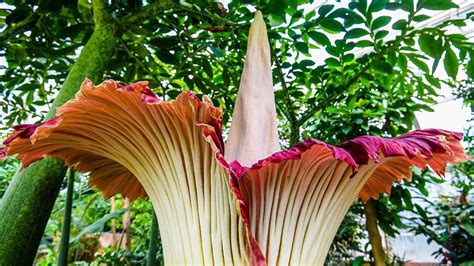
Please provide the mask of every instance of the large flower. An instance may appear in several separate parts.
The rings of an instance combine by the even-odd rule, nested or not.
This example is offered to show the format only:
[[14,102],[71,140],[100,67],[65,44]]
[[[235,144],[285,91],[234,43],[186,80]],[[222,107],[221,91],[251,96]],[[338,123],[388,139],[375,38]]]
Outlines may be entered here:
[[119,193],[132,199],[148,196],[153,204],[159,223],[166,264],[303,264],[322,265],[335,233],[351,204],[358,196],[364,200],[377,196],[381,192],[390,192],[392,183],[411,176],[410,165],[423,168],[427,165],[441,175],[447,163],[455,163],[466,158],[460,144],[461,134],[435,129],[415,131],[393,139],[365,136],[334,146],[311,138],[285,151],[279,151],[275,108],[272,87],[270,55],[265,25],[259,11],[250,30],[247,56],[225,154],[221,125],[221,111],[208,100],[201,101],[192,92],[182,92],[173,103],[161,101],[152,92],[145,81],[125,86],[110,80],[95,86],[87,79],[74,99],[58,109],[57,117],[40,125],[22,125],[14,127],[14,134],[4,142],[3,155],[17,154],[25,166],[46,156],[59,158],[79,172],[90,172],[90,185],[99,188],[106,197]]

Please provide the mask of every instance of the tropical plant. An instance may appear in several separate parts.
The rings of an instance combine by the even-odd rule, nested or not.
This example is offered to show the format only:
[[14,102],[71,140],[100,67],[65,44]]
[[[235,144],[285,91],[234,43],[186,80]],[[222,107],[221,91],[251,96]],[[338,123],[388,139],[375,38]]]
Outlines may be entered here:
[[[438,25],[420,28],[417,24],[430,19],[427,10],[442,10],[457,7],[450,1],[404,1],[394,3],[357,1],[347,6],[326,4],[305,12],[298,1],[260,1],[257,5],[264,13],[271,26],[269,31],[274,65],[273,78],[276,84],[276,103],[280,131],[281,145],[288,146],[310,136],[332,143],[366,134],[393,136],[410,130],[415,110],[430,109],[429,105],[435,101],[436,88],[445,83],[453,87],[470,82],[456,80],[459,64],[466,64],[468,77],[472,77],[472,47],[464,36],[447,32],[448,27],[462,27],[467,20],[463,19],[450,20]],[[1,13],[7,25],[1,34],[0,39],[8,64],[2,79],[2,110],[7,115],[5,128],[28,117],[44,118],[47,108],[56,100],[49,117],[53,117],[55,108],[73,95],[86,75],[98,82],[103,73],[125,84],[141,79],[148,80],[150,85],[162,98],[173,99],[184,89],[193,89],[198,95],[209,94],[216,105],[230,110],[234,104],[244,54],[248,22],[253,14],[247,2],[231,1],[227,10],[217,3],[203,3],[188,5],[168,2],[114,1],[108,6],[98,0],[91,3],[70,1],[58,4],[54,1],[41,1],[39,5],[9,0],[17,9],[8,8]],[[4,202],[11,203],[0,206],[3,212],[11,214],[0,217],[0,230],[5,238],[2,255],[15,260],[30,260],[35,251],[60,186],[64,169],[59,168],[62,163],[50,160],[48,166],[30,167],[16,177]],[[449,81],[440,80],[426,64],[437,66],[436,60],[452,76]],[[324,48],[331,57],[325,61],[310,56],[312,52]],[[18,212],[19,206],[28,206],[22,215],[11,215]],[[31,256],[14,257],[20,249]],[[222,116],[224,124],[229,121],[230,113],[226,112]],[[401,18],[396,23],[384,15]],[[407,193],[394,193],[395,200]],[[68,72],[70,77],[64,86],[60,86],[64,81]],[[393,229],[393,224],[387,223],[382,227]],[[431,52],[430,47],[436,47],[436,53]],[[31,223],[38,225],[31,231]]]
[[106,197],[119,193],[133,200],[148,195],[154,207],[160,225],[165,263],[270,264],[323,264],[338,227],[355,198],[359,197],[366,201],[390,189],[392,182],[411,177],[410,165],[422,168],[428,165],[438,173],[443,172],[446,164],[466,160],[458,134],[436,129],[414,131],[393,139],[365,136],[334,146],[311,138],[287,150],[280,152],[272,81],[270,51],[265,23],[261,13],[257,11],[250,30],[246,57],[228,139],[224,147],[222,136],[221,111],[213,106],[209,97],[201,101],[191,92],[182,92],[173,103],[165,103],[156,96],[144,81],[125,86],[109,80],[96,87],[90,80],[85,80],[76,98],[60,108],[56,117],[36,125],[17,125],[12,135],[4,141],[4,154],[18,154],[25,167],[47,155],[59,158],[76,170],[90,173],[90,184],[101,189]]

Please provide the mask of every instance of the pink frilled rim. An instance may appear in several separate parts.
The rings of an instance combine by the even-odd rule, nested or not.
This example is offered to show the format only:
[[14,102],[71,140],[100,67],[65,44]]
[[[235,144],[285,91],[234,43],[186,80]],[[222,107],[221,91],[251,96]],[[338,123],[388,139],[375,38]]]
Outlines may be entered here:
[[[40,140],[47,139],[55,130],[59,132],[77,119],[77,106],[84,108],[87,103],[89,95],[96,93],[104,103],[108,98],[120,101],[128,108],[130,99],[139,99],[144,106],[154,105],[161,106],[164,110],[180,109],[182,114],[193,116],[195,126],[201,128],[203,136],[214,150],[216,159],[227,171],[230,177],[230,186],[236,198],[242,219],[249,227],[249,213],[246,201],[241,192],[239,182],[248,171],[257,170],[268,164],[277,164],[289,160],[298,160],[306,153],[312,150],[311,156],[325,156],[329,153],[332,159],[342,161],[352,167],[354,174],[361,167],[374,160],[377,164],[377,168],[359,193],[359,197],[366,201],[371,198],[377,198],[381,192],[389,193],[393,182],[411,178],[410,165],[422,168],[429,166],[438,174],[443,175],[447,164],[469,159],[465,154],[461,145],[462,133],[453,132],[437,129],[417,130],[392,139],[372,136],[362,136],[335,146],[313,139],[306,140],[289,149],[278,152],[248,167],[241,166],[238,161],[228,162],[224,159],[224,144],[222,136],[222,127],[221,110],[213,106],[211,102],[206,100],[202,101],[192,92],[182,92],[174,102],[164,102],[155,95],[145,82],[139,82],[129,85],[120,85],[112,81],[107,81],[95,87],[90,80],[86,80],[76,98],[58,109],[58,117],[36,125],[28,124],[14,126],[12,135],[3,142],[4,147],[0,148],[0,157],[17,154],[22,161],[24,167],[46,156],[56,157],[65,160],[66,164],[84,172],[91,172],[91,184],[104,191],[104,195],[110,196],[118,192],[133,199],[146,196],[142,185],[122,166],[116,166],[117,171],[111,171],[104,173],[110,176],[106,179],[102,178],[105,167],[98,166],[98,161],[107,166],[118,164],[106,158],[97,158],[93,156],[89,159],[88,154],[70,154],[66,151],[57,150],[51,151],[48,145],[39,146]],[[254,264],[265,264],[265,259],[255,239],[249,235]],[[123,186],[107,186],[112,181],[122,179]],[[111,179],[111,175],[117,175],[116,179]],[[92,105],[87,108],[96,108]]]

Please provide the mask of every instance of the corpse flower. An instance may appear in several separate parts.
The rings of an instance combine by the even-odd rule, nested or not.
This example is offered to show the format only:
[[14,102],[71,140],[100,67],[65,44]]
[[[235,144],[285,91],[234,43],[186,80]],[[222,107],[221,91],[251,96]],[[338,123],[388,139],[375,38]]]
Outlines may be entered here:
[[149,196],[158,219],[166,263],[171,265],[180,264],[301,264],[322,265],[338,227],[353,201],[358,197],[367,200],[383,192],[390,192],[392,183],[411,176],[410,166],[423,168],[427,165],[442,175],[447,163],[456,163],[466,158],[460,144],[461,134],[435,129],[415,131],[393,139],[365,136],[335,146],[313,139],[309,139],[287,150],[279,151],[277,125],[272,83],[270,53],[266,29],[261,13],[257,12],[250,30],[246,59],[227,144],[222,139],[221,110],[213,106],[208,97],[201,100],[190,92],[184,92],[171,102],[160,101],[144,81],[125,86],[108,79],[96,87],[87,79],[74,99],[58,109],[56,118],[37,125],[21,125],[14,127],[14,134],[4,142],[3,155],[18,155],[24,167],[46,156],[59,158],[77,171],[90,173],[90,185],[99,188],[107,198],[119,193],[132,199]]

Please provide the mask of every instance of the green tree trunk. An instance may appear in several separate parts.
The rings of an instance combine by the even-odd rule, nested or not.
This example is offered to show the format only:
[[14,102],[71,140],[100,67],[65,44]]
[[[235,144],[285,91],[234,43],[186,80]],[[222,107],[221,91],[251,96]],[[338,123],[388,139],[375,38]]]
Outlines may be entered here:
[[69,173],[67,191],[63,221],[61,234],[61,238],[59,248],[58,265],[62,266],[66,266],[68,263],[69,239],[70,239],[71,217],[73,203],[74,187],[74,182],[75,172],[70,168]]
[[[41,239],[66,171],[62,161],[54,159],[47,158],[33,164],[15,175],[0,203],[0,265],[32,265]],[[106,1],[93,1],[95,28],[93,33],[67,77],[57,97],[53,103],[52,108],[48,114],[48,118],[54,117],[56,108],[75,96],[86,76],[95,82],[100,82],[107,63],[114,51],[117,41],[116,26],[106,8]]]
[[382,266],[386,265],[385,260],[385,253],[382,244],[382,239],[378,228],[378,224],[376,208],[376,200],[371,199],[365,204],[364,209],[366,220],[366,225],[368,232],[368,236],[370,243],[372,247],[372,253],[374,260],[374,266]]

